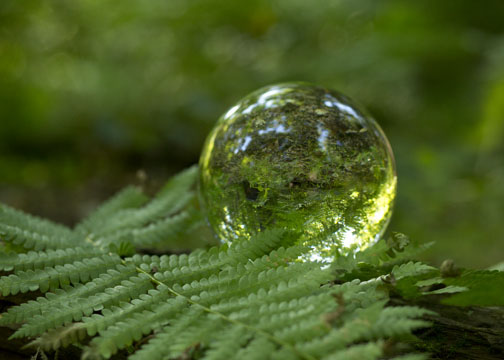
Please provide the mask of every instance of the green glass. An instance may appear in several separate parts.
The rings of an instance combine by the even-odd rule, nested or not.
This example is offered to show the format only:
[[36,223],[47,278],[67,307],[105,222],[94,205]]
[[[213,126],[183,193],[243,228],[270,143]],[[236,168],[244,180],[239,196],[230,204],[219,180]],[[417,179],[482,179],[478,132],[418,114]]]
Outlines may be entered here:
[[339,251],[354,251],[363,249],[378,240],[385,230],[391,216],[397,181],[393,154],[387,138],[377,123],[365,112],[347,97],[335,91],[305,83],[285,83],[265,87],[246,96],[221,117],[207,139],[200,158],[200,198],[209,222],[217,235],[224,242],[232,242],[242,239],[248,239],[255,233],[271,227],[280,227],[302,232],[301,242],[313,248],[308,257],[315,260],[326,259]]

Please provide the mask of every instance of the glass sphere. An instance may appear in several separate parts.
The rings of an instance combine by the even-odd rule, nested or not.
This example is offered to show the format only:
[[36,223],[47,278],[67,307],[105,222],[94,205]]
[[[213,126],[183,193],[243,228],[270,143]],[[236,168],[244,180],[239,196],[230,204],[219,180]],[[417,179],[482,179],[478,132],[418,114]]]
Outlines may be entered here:
[[219,238],[224,242],[250,239],[251,235],[272,227],[279,227],[301,232],[301,242],[311,247],[310,259],[326,259],[336,253],[360,250],[377,241],[385,230],[391,216],[397,184],[393,154],[387,138],[377,123],[364,111],[347,97],[335,91],[305,83],[286,83],[264,87],[242,99],[221,117],[207,138],[200,160],[199,196],[210,224]]

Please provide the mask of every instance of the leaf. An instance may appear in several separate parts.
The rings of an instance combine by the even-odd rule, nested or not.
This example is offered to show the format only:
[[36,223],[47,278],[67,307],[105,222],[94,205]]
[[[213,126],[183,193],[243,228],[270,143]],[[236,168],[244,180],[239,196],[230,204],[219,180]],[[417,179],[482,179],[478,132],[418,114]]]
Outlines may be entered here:
[[397,265],[393,268],[392,273],[397,280],[401,279],[408,276],[415,276],[428,273],[437,270],[433,267],[419,262],[410,262],[401,265]]
[[467,288],[467,291],[457,294],[447,299],[443,300],[444,304],[460,306],[504,306],[504,272],[499,271],[477,270],[466,270],[460,277],[454,278],[448,278],[443,281],[447,285]]

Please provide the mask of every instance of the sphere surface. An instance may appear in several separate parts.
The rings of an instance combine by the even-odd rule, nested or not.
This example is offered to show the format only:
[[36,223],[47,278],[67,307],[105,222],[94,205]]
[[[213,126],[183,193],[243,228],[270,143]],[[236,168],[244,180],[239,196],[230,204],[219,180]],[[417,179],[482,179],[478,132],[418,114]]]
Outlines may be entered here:
[[271,227],[281,227],[302,232],[301,242],[312,247],[311,259],[324,259],[338,251],[359,250],[378,240],[388,224],[396,191],[396,177],[394,160],[391,148],[383,132],[376,122],[344,95],[331,90],[305,83],[286,83],[266,87],[252,93],[240,101],[221,117],[207,139],[200,160],[200,198],[209,222],[222,241],[227,242],[250,238],[252,234]]

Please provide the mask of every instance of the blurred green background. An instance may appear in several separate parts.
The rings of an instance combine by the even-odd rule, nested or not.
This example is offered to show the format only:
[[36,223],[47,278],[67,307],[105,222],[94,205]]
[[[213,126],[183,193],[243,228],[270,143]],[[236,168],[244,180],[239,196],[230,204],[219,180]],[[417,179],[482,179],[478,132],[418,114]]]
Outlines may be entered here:
[[437,241],[427,258],[436,263],[451,257],[461,266],[485,267],[504,260],[504,2],[500,0],[475,1],[382,1],[360,0],[319,1],[291,0],[261,1],[197,0],[102,1],[84,0],[0,0],[0,201],[69,224],[126,184],[138,181],[137,171],[143,168],[155,190],[168,176],[197,161],[205,137],[220,114],[247,93],[266,84],[291,80],[305,80],[338,89],[364,104],[383,127],[395,151],[398,168],[399,191],[391,229],[423,241]]

